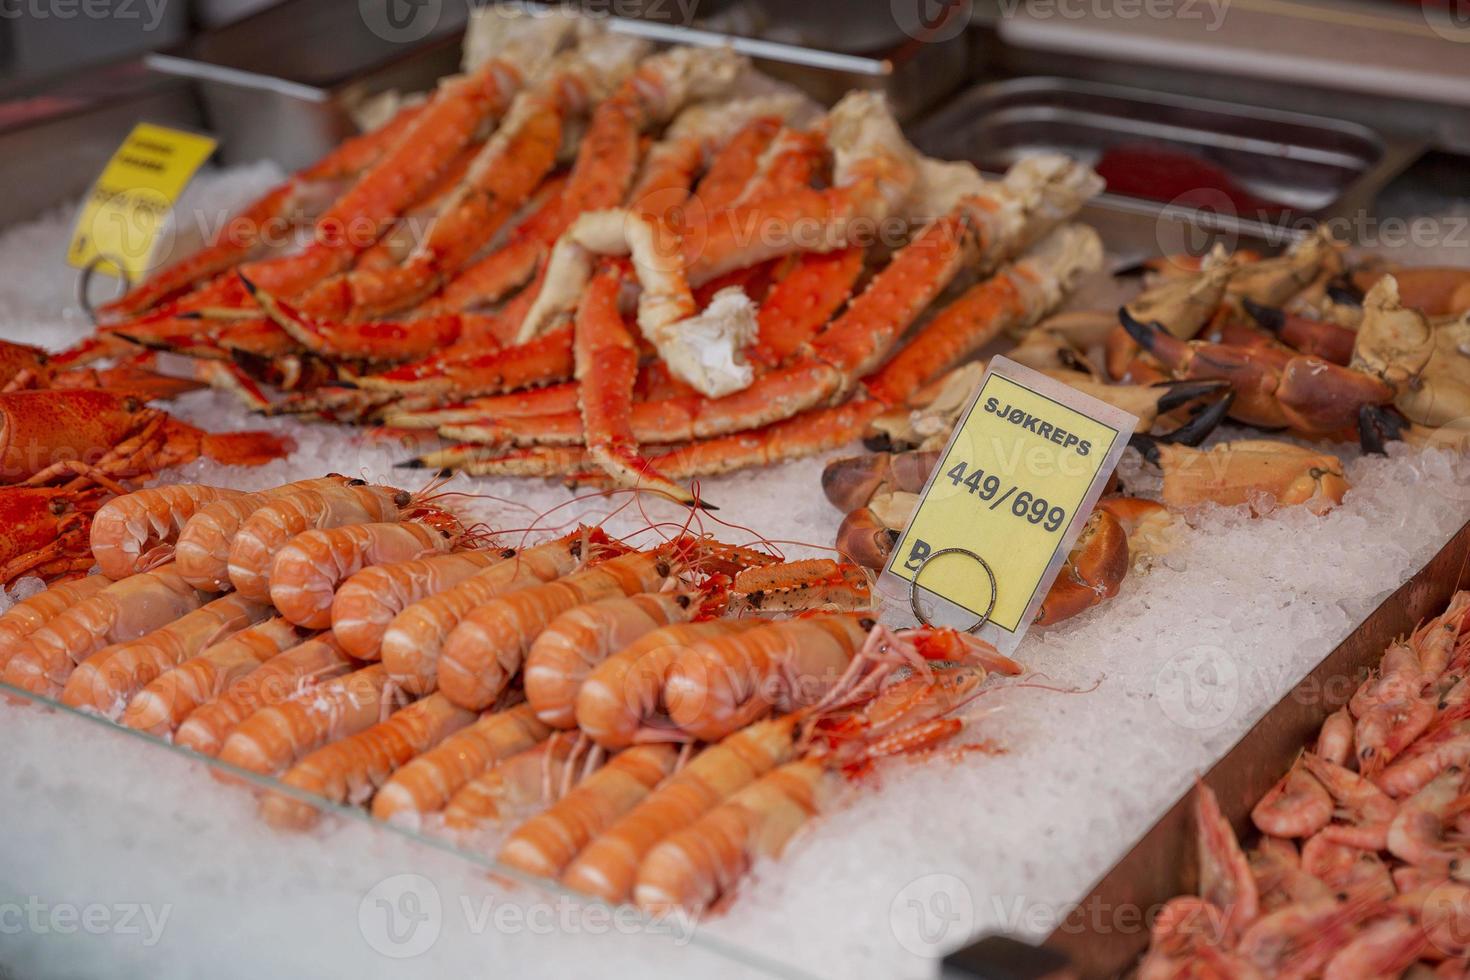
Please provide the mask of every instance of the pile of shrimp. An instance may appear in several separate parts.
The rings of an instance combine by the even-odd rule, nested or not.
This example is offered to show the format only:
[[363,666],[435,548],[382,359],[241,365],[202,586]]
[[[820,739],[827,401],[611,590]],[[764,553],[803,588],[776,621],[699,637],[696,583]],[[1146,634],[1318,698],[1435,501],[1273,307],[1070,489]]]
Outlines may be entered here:
[[1253,809],[1252,821],[1262,836],[1250,853],[1243,851],[1212,792],[1201,783],[1196,800],[1200,895],[1176,898],[1165,904],[1152,929],[1151,946],[1138,971],[1143,980],[1189,976],[1368,978],[1386,977],[1461,978],[1470,976],[1470,777],[1465,768],[1470,761],[1470,591],[1459,591],[1443,613],[1389,646],[1379,665],[1344,706],[1326,720],[1316,741]]
[[417,493],[332,475],[254,493],[190,484],[120,495],[97,511],[90,537],[97,573],[42,591],[0,615],[0,679],[10,687],[106,718],[218,761],[216,777],[256,788],[262,818],[280,829],[307,830],[332,806],[366,808],[378,819],[453,836],[521,872],[553,879],[611,902],[700,911],[724,900],[753,861],[778,855],[792,835],[884,757],[934,753],[964,727],[955,712],[975,698],[988,675],[1022,670],[987,644],[948,630],[889,631],[872,619],[870,583],[853,567],[819,559],[789,562],[684,529],[642,549],[588,526],[534,544],[461,521],[431,489]]

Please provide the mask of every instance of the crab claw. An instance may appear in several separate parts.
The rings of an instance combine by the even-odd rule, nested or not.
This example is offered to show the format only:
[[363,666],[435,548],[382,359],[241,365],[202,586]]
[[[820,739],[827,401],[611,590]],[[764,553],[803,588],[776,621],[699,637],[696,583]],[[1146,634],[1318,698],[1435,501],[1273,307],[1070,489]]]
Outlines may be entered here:
[[1218,379],[1200,379],[1157,382],[1153,387],[1169,389],[1157,399],[1156,410],[1161,414],[1166,413],[1207,396],[1228,392],[1229,382]]
[[1263,500],[1274,498],[1276,506],[1304,505],[1319,516],[1340,502],[1350,486],[1343,475],[1342,462],[1335,456],[1292,444],[1267,440],[1240,440],[1203,451],[1181,446],[1157,445],[1157,460],[1164,475],[1163,502],[1173,510],[1210,502],[1226,506],[1246,505],[1259,514]]
[[1241,304],[1257,325],[1278,337],[1283,343],[1304,354],[1320,357],[1331,363],[1344,366],[1350,362],[1358,332],[1331,322],[1316,320],[1286,312],[1280,308],[1265,306],[1244,297]]
[[1191,419],[1170,432],[1162,434],[1136,433],[1130,437],[1130,444],[1152,463],[1159,464],[1159,445],[1178,445],[1197,448],[1228,416],[1234,397],[1234,391],[1226,391],[1223,397],[1196,412]]
[[1128,570],[1129,554],[1127,534],[1118,520],[1105,510],[1097,509],[1089,518],[1057,577],[1042,603],[1035,621],[1035,625],[1051,625],[1077,615],[1115,595]]
[[899,453],[878,453],[835,460],[823,470],[822,487],[827,499],[840,510],[846,511],[865,506],[881,487],[908,492],[916,492],[922,488],[941,455],[940,451],[910,451]]
[[1344,306],[1361,307],[1365,293],[1355,284],[1350,276],[1345,274],[1336,277],[1327,284],[1325,290],[1326,295],[1333,303]]
[[1359,409],[1359,432],[1361,446],[1366,453],[1381,455],[1386,455],[1387,442],[1401,440],[1409,426],[1408,421],[1395,409],[1389,406],[1365,405]]
[[1174,337],[1158,322],[1144,322],[1137,319],[1126,306],[1120,306],[1118,312],[1118,320],[1131,338],[1145,351],[1160,357],[1160,350],[1172,351],[1186,349],[1186,343]]
[[1233,391],[1226,391],[1223,396],[1194,413],[1190,420],[1159,438],[1169,444],[1198,447],[1227,417],[1235,397]]
[[844,518],[837,532],[836,547],[841,554],[863,567],[882,570],[901,535],[900,531],[889,527],[869,508],[861,507],[848,513]]

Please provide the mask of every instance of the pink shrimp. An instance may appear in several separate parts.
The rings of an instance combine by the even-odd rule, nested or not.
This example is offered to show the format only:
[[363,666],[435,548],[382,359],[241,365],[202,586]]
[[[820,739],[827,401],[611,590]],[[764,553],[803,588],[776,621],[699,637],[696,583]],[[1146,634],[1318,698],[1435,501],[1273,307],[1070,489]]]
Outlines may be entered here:
[[71,607],[87,599],[112,584],[112,580],[102,575],[94,575],[54,585],[14,605],[0,616],[0,673],[4,670],[10,659],[24,648],[31,634]]
[[1397,811],[1397,804],[1367,778],[1307,752],[1302,758],[1302,763],[1332,798],[1337,807],[1333,815],[1347,824],[1336,823],[1321,830],[1331,839],[1369,851],[1384,850],[1387,828]]
[[642,737],[655,737],[649,725],[664,707],[662,697],[669,668],[682,651],[696,644],[744,632],[765,624],[762,620],[744,619],[675,624],[657,630],[634,641],[608,658],[591,671],[578,690],[576,704],[576,725],[600,745],[612,749],[624,748]]
[[623,750],[545,811],[529,819],[509,835],[499,852],[499,860],[508,866],[545,877],[556,877],[590,840],[643,799],[673,771],[679,753],[672,745],[645,745]]
[[601,762],[600,752],[584,756],[579,753],[579,740],[567,733],[558,732],[536,745],[512,755],[468,781],[451,796],[444,808],[445,826],[460,830],[472,830],[486,823],[500,823],[540,809],[560,799],[563,792],[595,770]]
[[1289,906],[1258,918],[1245,929],[1235,951],[1257,969],[1274,978],[1305,980],[1321,969],[1334,952],[1343,947],[1354,934],[1358,925],[1377,910],[1379,903],[1368,899],[1351,899],[1344,903],[1329,899]]
[[407,492],[390,487],[351,483],[295,491],[273,497],[248,516],[231,542],[228,563],[229,580],[242,594],[257,601],[269,601],[269,574],[274,556],[294,537],[309,530],[375,522],[397,520],[413,498]]
[[1327,792],[1308,770],[1298,763],[1263,796],[1251,813],[1253,823],[1264,833],[1279,837],[1308,837],[1327,825],[1332,817],[1333,810],[1332,801]]
[[1302,869],[1299,855],[1294,844],[1288,839],[1266,836],[1258,845],[1248,858],[1259,895],[1261,910],[1267,912],[1303,901],[1314,901],[1331,897],[1332,892],[1324,881]]
[[279,617],[273,617],[241,631],[166,671],[133,696],[119,722],[125,726],[162,736],[173,733],[194,709],[217,698],[232,684],[283,651],[299,645],[305,637],[303,631]]
[[232,542],[248,517],[277,497],[300,491],[309,491],[352,484],[363,485],[365,481],[350,481],[339,474],[325,477],[300,481],[261,491],[220,499],[201,508],[185,523],[177,538],[174,549],[176,566],[180,574],[189,584],[202,591],[219,592],[229,588],[228,560]]
[[465,551],[367,567],[350,576],[335,593],[330,610],[332,628],[345,650],[358,659],[378,659],[383,635],[395,616],[414,602],[446,591],[498,562],[515,555],[514,548]]
[[1438,678],[1450,664],[1456,644],[1462,630],[1470,619],[1470,590],[1462,590],[1455,593],[1443,614],[1428,621],[1413,633],[1409,642],[1418,655],[1422,671],[1428,679]]
[[392,692],[381,664],[375,664],[321,683],[280,703],[263,707],[236,725],[226,738],[217,757],[222,761],[246,770],[263,774],[278,774],[313,749],[360,732],[383,719],[389,711]]
[[615,597],[577,606],[561,614],[536,638],[526,657],[523,682],[527,700],[543,722],[556,728],[571,728],[576,726],[575,704],[578,690],[590,672],[610,655],[643,636],[669,624],[686,621],[699,607],[688,592],[664,592]]
[[[437,692],[398,710],[386,720],[339,741],[335,741],[304,756],[281,776],[282,783],[334,803],[360,803],[368,800],[396,769],[474,721],[476,713],[454,706]],[[277,793],[268,793],[260,804],[263,817],[274,826],[295,829],[308,829],[317,819],[319,808],[298,798]]]
[[464,540],[461,531],[412,520],[396,522],[378,522],[312,530],[293,537],[273,558],[269,579],[270,599],[285,618],[305,627],[321,629],[331,625],[331,610],[338,586],[352,575],[371,565],[407,561],[446,553]]
[[1435,957],[1447,957],[1456,962],[1458,972],[1438,972],[1436,976],[1463,976],[1466,968],[1465,959],[1470,956],[1470,886],[1441,880],[1425,883],[1394,898],[1393,905],[1415,918],[1421,925]]
[[661,549],[653,552],[636,552],[613,558],[567,577],[506,594],[469,612],[445,641],[438,668],[439,687],[453,702],[465,707],[482,710],[494,701],[517,674],[533,640],[559,614],[578,605],[606,597],[658,590],[674,572],[670,554]]
[[600,558],[616,548],[602,532],[577,533],[528,549],[513,559],[485,569],[447,591],[413,603],[396,616],[385,631],[380,649],[381,659],[393,680],[408,692],[421,695],[432,692],[437,684],[438,664],[445,640],[459,623],[472,610],[506,593],[556,579],[575,570],[580,564]]
[[1464,773],[1453,766],[1437,776],[1411,797],[1401,802],[1387,830],[1386,847],[1390,853],[1409,864],[1441,874],[1462,873],[1470,868],[1466,861],[1470,854],[1462,845],[1452,844],[1445,839],[1445,827],[1454,815],[1454,809],[1461,804],[1462,785],[1465,780]]
[[1376,781],[1389,795],[1400,798],[1420,791],[1439,774],[1470,764],[1470,734],[1463,734],[1447,740],[1425,753],[1408,760],[1385,771]]
[[1215,794],[1203,782],[1196,781],[1195,821],[1201,897],[1225,913],[1229,935],[1234,936],[1257,917],[1259,910],[1259,895],[1247,862],[1232,828],[1220,810]]
[[196,484],[178,484],[145,489],[114,498],[99,508],[93,519],[90,532],[90,546],[99,570],[110,578],[119,579],[147,569],[170,557],[174,544],[186,523],[202,508],[217,501],[238,499],[248,495],[240,491]]
[[507,710],[488,713],[398,769],[373,797],[372,812],[380,820],[392,820],[400,814],[422,814],[439,810],[466,784],[498,762],[545,740],[551,733],[550,728],[537,719],[529,705],[523,703]]
[[226,738],[237,725],[264,707],[285,701],[316,685],[344,675],[351,669],[351,662],[342,652],[329,633],[289,649],[268,660],[258,668],[233,683],[217,697],[193,710],[179,726],[175,738],[176,743],[210,757],[217,755]]
[[170,623],[203,604],[204,595],[189,587],[170,564],[109,584],[58,615],[32,633],[24,649],[17,652],[5,667],[4,682],[18,688],[51,697],[58,696],[76,664],[111,644],[133,640]]
[[1322,881],[1333,894],[1352,898],[1385,899],[1394,895],[1395,887],[1390,872],[1376,852],[1366,851],[1335,841],[1327,828],[1306,842],[1302,849],[1302,867],[1304,871]]
[[1425,731],[1435,718],[1435,702],[1415,696],[1376,701],[1359,717],[1353,734],[1359,772],[1371,776],[1381,770]]
[[1396,916],[1372,922],[1332,955],[1322,972],[1323,980],[1376,980],[1376,978],[1398,976],[1416,961],[1429,945],[1423,929],[1408,916]]
[[120,716],[132,696],[167,670],[198,654],[208,647],[269,617],[271,609],[234,593],[211,601],[175,621],[136,640],[112,645],[90,656],[73,671],[61,694],[61,703],[95,712],[114,720]]
[[1318,736],[1316,754],[1322,759],[1339,766],[1345,766],[1349,760],[1355,757],[1353,740],[1354,720],[1347,708],[1343,707],[1334,712],[1323,724]]

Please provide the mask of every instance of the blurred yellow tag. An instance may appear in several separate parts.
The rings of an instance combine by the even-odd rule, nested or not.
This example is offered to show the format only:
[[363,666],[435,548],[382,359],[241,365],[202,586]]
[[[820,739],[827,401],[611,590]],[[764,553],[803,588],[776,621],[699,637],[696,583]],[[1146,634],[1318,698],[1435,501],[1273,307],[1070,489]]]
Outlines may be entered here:
[[[1013,647],[1028,626],[1123,451],[1136,417],[1003,357],[996,356],[954,432],[885,571],[911,587],[920,571],[917,593],[932,623],[965,627],[984,614],[991,601],[990,582],[976,556],[989,566],[995,578],[995,602],[987,628],[980,633],[1000,647]],[[927,559],[946,549],[964,549],[959,552]]]
[[212,138],[148,123],[138,123],[122,143],[95,182],[79,213],[67,256],[69,264],[82,269],[100,257],[99,270],[117,276],[119,265],[133,283],[145,277],[157,240],[172,207],[198,168],[209,158],[218,143]]

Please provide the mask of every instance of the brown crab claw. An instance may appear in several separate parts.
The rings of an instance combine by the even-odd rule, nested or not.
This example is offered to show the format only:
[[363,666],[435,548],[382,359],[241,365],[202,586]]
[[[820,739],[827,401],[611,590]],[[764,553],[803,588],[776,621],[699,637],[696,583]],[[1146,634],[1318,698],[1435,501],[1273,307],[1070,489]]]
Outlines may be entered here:
[[1158,438],[1170,444],[1194,447],[1200,445],[1225,419],[1228,415],[1234,399],[1234,391],[1227,390],[1217,400],[1202,407],[1194,413],[1190,420]]
[[1344,273],[1331,280],[1326,286],[1325,291],[1326,295],[1333,303],[1344,306],[1361,307],[1364,299],[1364,292],[1355,284],[1350,276]]
[[839,552],[859,565],[872,569],[883,569],[901,535],[900,531],[886,526],[873,511],[866,507],[860,507],[847,514],[837,531],[836,546]]
[[1242,307],[1260,327],[1276,336],[1284,343],[1301,353],[1316,356],[1334,364],[1345,366],[1350,362],[1358,332],[1331,322],[1312,319],[1287,312],[1279,308],[1256,303],[1248,298],[1243,298]]
[[1190,420],[1170,432],[1157,435],[1145,433],[1136,433],[1130,437],[1130,445],[1141,453],[1148,461],[1157,465],[1160,459],[1159,445],[1174,445],[1197,447],[1221,424],[1228,415],[1234,399],[1234,391],[1226,391],[1223,396],[1196,412]]
[[840,510],[845,512],[864,506],[881,484],[887,472],[890,454],[885,451],[870,454],[834,460],[824,468],[821,478],[822,489],[828,500]]
[[1156,383],[1153,387],[1169,389],[1157,400],[1157,409],[1160,414],[1166,413],[1202,398],[1220,394],[1229,390],[1229,382],[1221,379],[1199,379],[1195,380],[1164,381]]
[[1131,338],[1144,350],[1168,364],[1181,360],[1183,350],[1187,349],[1186,343],[1173,336],[1158,322],[1143,322],[1136,318],[1125,306],[1121,306],[1118,311],[1119,322]]
[[1359,430],[1360,442],[1364,452],[1379,455],[1385,455],[1388,442],[1402,440],[1410,424],[1398,411],[1390,406],[1370,405],[1362,405],[1359,411]]

